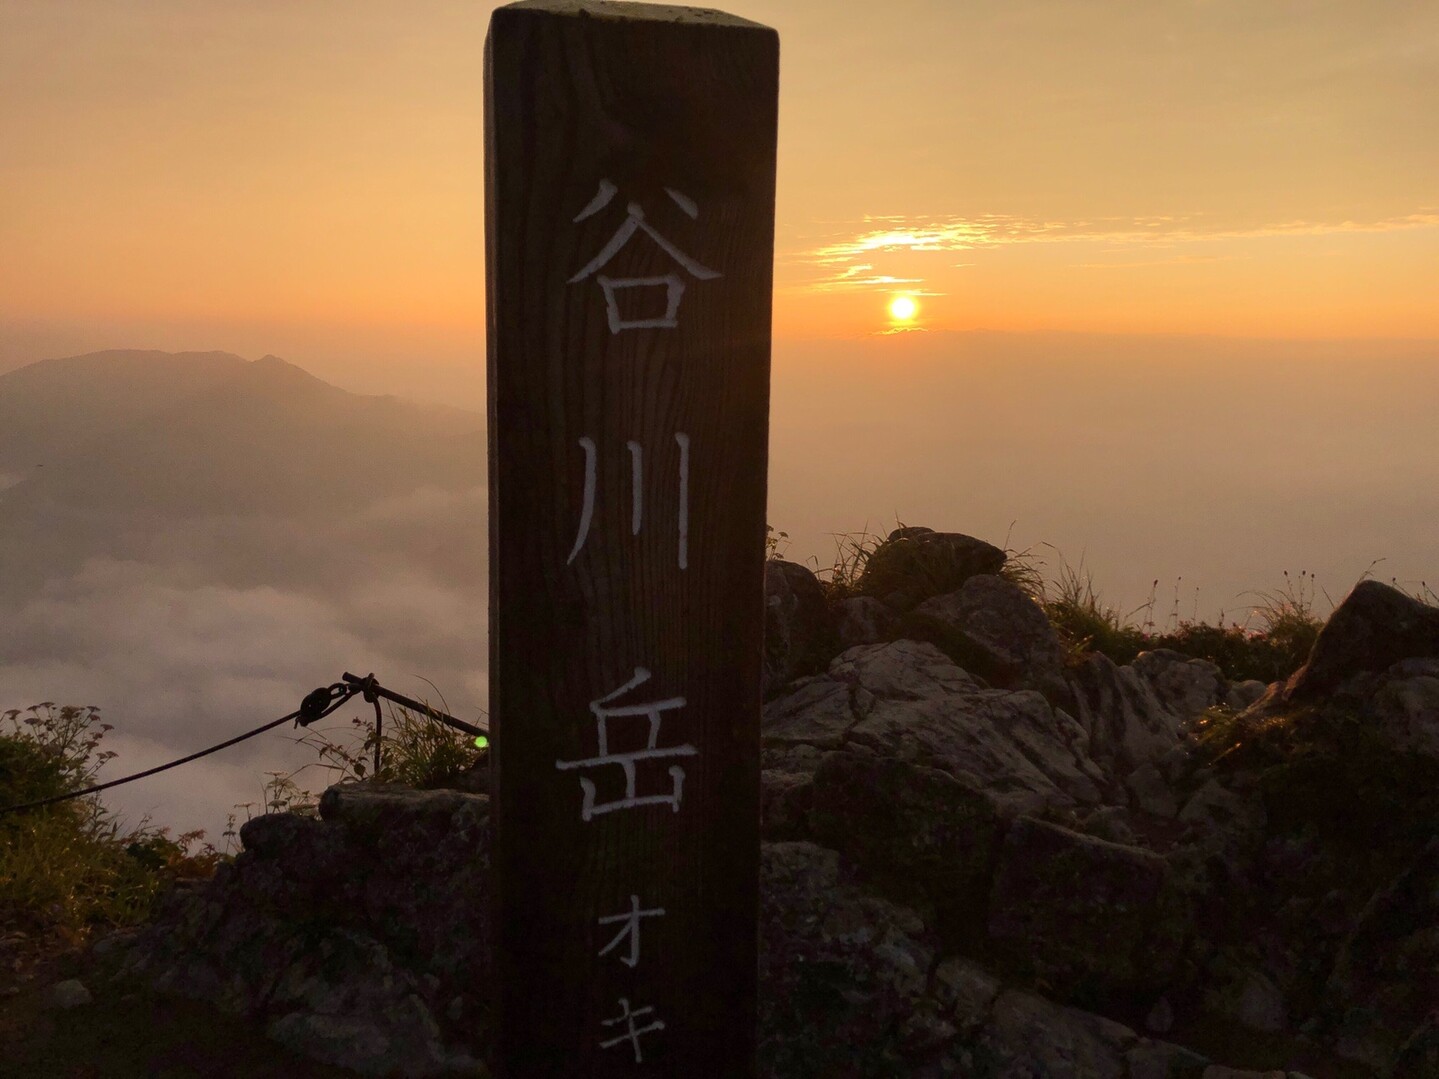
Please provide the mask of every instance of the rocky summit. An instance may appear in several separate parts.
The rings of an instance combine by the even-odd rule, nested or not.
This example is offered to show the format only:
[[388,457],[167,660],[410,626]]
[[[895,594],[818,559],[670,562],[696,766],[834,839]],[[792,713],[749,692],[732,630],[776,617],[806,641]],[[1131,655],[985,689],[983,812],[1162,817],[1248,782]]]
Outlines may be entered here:
[[[770,563],[763,753],[760,1074],[777,1079],[913,1076],[991,1079],[1223,1079],[1242,1076],[1434,1078],[1439,1068],[1439,615],[1386,585],[1365,581],[1334,613],[1304,667],[1274,685],[1231,680],[1210,660],[1160,648],[1123,665],[1062,640],[995,547],[968,536],[905,528],[882,546],[850,589],[826,588],[801,565]],[[460,789],[421,791],[352,783],[327,790],[316,818],[269,814],[242,827],[243,852],[211,880],[172,892],[151,925],[109,946],[125,956],[119,975],[247,1015],[272,1038],[312,1058],[369,1075],[482,1075],[491,1033],[484,905],[489,873],[486,775],[477,770]]]

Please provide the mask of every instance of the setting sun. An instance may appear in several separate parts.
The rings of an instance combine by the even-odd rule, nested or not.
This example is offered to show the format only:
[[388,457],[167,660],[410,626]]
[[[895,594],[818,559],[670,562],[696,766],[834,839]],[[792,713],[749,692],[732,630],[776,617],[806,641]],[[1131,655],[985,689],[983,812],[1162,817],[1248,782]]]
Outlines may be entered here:
[[911,321],[917,315],[918,305],[914,298],[906,295],[899,295],[892,298],[888,306],[889,313],[894,320],[901,322]]

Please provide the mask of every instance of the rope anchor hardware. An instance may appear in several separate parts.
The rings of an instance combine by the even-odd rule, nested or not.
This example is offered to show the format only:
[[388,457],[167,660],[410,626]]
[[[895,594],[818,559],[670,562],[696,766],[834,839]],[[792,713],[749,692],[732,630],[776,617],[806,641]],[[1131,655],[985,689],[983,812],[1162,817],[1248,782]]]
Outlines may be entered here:
[[382,698],[474,737],[477,749],[488,746],[488,730],[464,722],[421,702],[382,687],[372,673],[362,678],[345,671],[341,681],[314,690],[305,696],[297,710],[218,744],[159,766],[79,790],[27,803],[0,808],[0,815],[34,809],[88,795],[163,772],[224,749],[293,720],[296,727],[307,727],[334,712],[355,695],[374,705],[376,716],[375,773],[379,772],[381,760],[381,712],[379,702]]

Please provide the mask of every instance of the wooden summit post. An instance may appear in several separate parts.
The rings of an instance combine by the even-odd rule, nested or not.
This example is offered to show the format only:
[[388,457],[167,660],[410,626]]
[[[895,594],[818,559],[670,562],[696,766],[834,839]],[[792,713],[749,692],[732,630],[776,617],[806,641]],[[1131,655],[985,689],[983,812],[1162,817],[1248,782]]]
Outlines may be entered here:
[[775,31],[716,11],[590,0],[529,0],[494,12],[486,52],[491,641],[497,1066],[503,1078],[644,1076],[738,1079],[754,1074],[757,961],[759,736],[778,51]]

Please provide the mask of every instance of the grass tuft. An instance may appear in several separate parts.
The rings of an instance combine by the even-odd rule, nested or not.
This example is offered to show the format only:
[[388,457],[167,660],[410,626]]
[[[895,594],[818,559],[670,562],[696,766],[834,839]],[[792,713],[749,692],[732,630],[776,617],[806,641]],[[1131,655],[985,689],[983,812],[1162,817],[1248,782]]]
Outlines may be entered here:
[[[223,857],[197,830],[172,838],[168,829],[151,827],[147,817],[130,830],[93,795],[0,816],[0,938],[76,947],[95,932],[135,924],[146,919],[159,892],[173,879],[208,876]],[[77,791],[91,784],[102,765],[116,754],[99,748],[111,725],[101,721],[98,708],[66,706],[48,702],[0,714],[0,805],[16,805]]]

